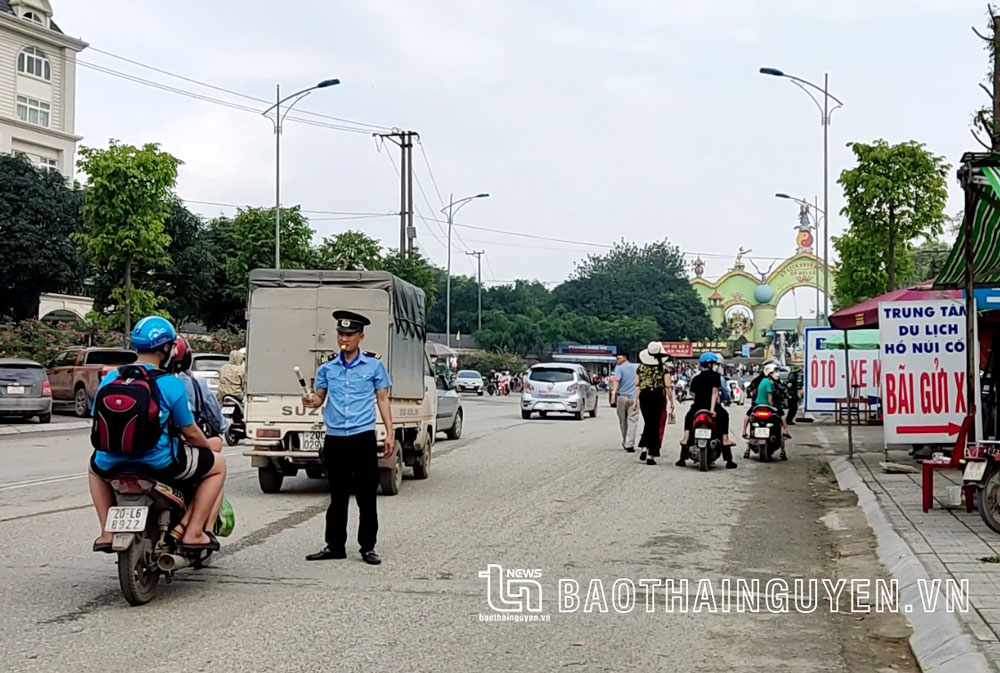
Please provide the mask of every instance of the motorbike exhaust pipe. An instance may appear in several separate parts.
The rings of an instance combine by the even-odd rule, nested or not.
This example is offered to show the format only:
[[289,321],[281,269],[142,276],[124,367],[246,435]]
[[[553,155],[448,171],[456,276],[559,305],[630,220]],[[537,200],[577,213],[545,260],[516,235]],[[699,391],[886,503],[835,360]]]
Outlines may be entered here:
[[160,570],[167,572],[172,572],[189,566],[191,562],[188,558],[172,554],[161,554],[157,560],[157,564]]

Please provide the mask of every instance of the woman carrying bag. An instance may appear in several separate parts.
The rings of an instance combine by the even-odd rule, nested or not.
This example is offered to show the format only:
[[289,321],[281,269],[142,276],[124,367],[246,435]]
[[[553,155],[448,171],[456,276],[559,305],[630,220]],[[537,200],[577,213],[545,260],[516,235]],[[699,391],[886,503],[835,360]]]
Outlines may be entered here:
[[650,342],[645,350],[640,352],[637,374],[639,393],[636,400],[643,418],[644,426],[639,445],[642,450],[639,459],[649,465],[655,465],[655,456],[659,458],[664,428],[668,415],[674,413],[673,389],[672,378],[668,370],[669,364],[660,342]]

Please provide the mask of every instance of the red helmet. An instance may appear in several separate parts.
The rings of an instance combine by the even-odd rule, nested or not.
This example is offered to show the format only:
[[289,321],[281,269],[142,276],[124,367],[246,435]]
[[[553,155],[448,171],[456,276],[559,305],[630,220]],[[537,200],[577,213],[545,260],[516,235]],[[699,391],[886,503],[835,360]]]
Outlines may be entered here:
[[188,371],[192,365],[192,352],[190,346],[184,337],[178,335],[174,343],[174,349],[168,365],[168,371],[171,373],[180,373]]

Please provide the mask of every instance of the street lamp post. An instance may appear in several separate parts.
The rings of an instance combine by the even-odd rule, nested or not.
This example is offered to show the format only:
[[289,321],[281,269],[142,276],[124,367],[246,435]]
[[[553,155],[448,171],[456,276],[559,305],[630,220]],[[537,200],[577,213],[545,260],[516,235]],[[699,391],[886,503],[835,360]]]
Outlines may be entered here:
[[[274,124],[276,143],[275,166],[275,269],[280,269],[280,144],[283,122],[288,113],[297,103],[315,90],[340,84],[340,79],[326,79],[311,87],[302,90],[285,98],[281,98],[280,85],[276,85],[276,103],[261,114],[266,117]],[[281,105],[291,99],[295,99],[282,112]],[[274,109],[275,113],[273,120],[267,115]]]
[[[824,146],[823,155],[824,169],[823,167],[824,215],[825,222],[824,231],[824,315],[829,315],[829,243],[828,228],[829,220],[826,215],[829,211],[829,189],[828,170],[829,166],[828,139],[828,133],[832,111],[844,106],[843,102],[828,92],[829,76],[827,72],[824,76],[824,84],[822,88],[808,81],[785,73],[779,69],[765,67],[758,70],[762,74],[781,77],[788,79],[810,96],[821,112],[821,123],[823,127],[823,139]],[[806,88],[807,86],[823,94],[823,101],[822,106],[814,95]],[[834,100],[837,104],[833,109],[829,108],[829,99]]]
[[452,193],[450,197],[449,205],[440,211],[444,214],[446,210],[448,215],[447,244],[447,266],[446,289],[446,344],[450,349],[451,343],[451,303],[450,299],[451,293],[451,238],[454,214],[464,206],[473,200],[479,198],[485,198],[489,197],[489,193],[481,193],[476,195],[463,198],[455,201]]
[[[817,214],[816,219],[817,234],[819,227],[819,215],[822,215],[824,229],[824,233],[827,225],[827,220],[825,211],[820,210],[818,206],[818,198],[814,196],[814,201],[811,205],[806,199],[796,198],[784,193],[776,193],[774,197],[790,200],[801,205],[813,208],[813,211]],[[820,319],[818,290],[819,286],[819,270],[817,267],[817,285],[816,308],[816,318]],[[824,278],[827,278],[828,268],[824,269]],[[818,241],[815,246],[818,253]]]

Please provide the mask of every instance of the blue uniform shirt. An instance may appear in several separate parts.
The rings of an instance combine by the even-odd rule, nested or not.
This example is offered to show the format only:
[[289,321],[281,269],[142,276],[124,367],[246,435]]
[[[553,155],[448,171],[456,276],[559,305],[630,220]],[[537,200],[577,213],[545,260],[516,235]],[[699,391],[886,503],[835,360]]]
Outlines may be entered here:
[[[94,460],[99,469],[109,471],[119,464],[127,462],[144,464],[153,469],[161,469],[167,467],[173,460],[177,442],[177,438],[171,439],[169,429],[172,425],[179,428],[188,426],[194,423],[194,418],[189,408],[187,394],[183,382],[173,375],[162,375],[155,381],[160,393],[160,421],[162,432],[158,444],[150,451],[140,457],[123,456],[96,450]],[[99,389],[119,377],[118,369],[108,373],[99,386]],[[152,365],[145,364],[146,369],[155,369]]]
[[328,390],[323,413],[327,436],[347,436],[375,430],[376,422],[376,391],[391,387],[391,381],[383,363],[380,359],[361,352],[350,363],[345,362],[343,350],[337,357],[321,366],[316,374],[315,390]]

